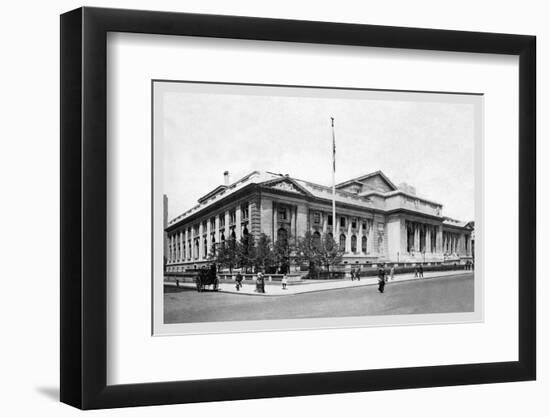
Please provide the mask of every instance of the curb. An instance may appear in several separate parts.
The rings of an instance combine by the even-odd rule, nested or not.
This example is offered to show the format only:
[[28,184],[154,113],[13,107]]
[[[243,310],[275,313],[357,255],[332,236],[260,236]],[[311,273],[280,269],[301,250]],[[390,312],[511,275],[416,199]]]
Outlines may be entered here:
[[[331,291],[347,289],[360,287],[373,286],[379,285],[376,281],[375,283],[367,283],[359,285],[336,288],[323,288],[309,291],[305,291],[296,293],[280,294],[258,293],[248,293],[235,291],[223,290],[220,289],[216,292],[221,293],[232,294],[245,296],[266,297],[283,297],[315,293],[327,291]],[[468,271],[455,274],[446,275],[442,276],[435,276],[419,278],[414,278],[404,279],[397,281],[389,281],[392,285],[397,284],[414,281],[421,281],[435,279],[439,279],[448,278],[466,275],[475,272],[473,271]]]

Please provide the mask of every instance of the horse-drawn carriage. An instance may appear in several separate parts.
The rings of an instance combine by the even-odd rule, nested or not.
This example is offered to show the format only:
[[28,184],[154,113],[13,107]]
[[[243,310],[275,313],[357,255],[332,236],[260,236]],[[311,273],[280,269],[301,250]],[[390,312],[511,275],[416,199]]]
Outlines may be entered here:
[[195,280],[196,285],[198,293],[207,290],[218,291],[219,287],[219,280],[217,276],[217,269],[215,264],[212,264],[210,268],[204,268],[200,270]]

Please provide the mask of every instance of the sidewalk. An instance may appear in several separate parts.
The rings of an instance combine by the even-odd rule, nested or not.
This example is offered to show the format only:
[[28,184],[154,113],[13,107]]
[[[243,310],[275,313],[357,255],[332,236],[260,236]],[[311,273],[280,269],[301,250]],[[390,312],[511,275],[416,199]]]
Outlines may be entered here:
[[[221,283],[219,286],[219,292],[230,293],[241,295],[258,296],[282,296],[322,291],[354,287],[373,285],[378,285],[378,277],[369,277],[363,278],[359,281],[352,281],[348,278],[341,280],[303,280],[298,284],[288,285],[286,290],[283,290],[281,285],[265,285],[266,293],[259,293],[255,292],[255,282],[247,281],[239,291],[236,290],[235,283]],[[454,271],[443,271],[425,272],[423,278],[415,278],[413,273],[395,275],[393,280],[388,280],[387,285],[391,285],[395,283],[407,281],[419,281],[427,279],[440,278],[448,276],[465,276],[473,273],[473,271],[456,270]],[[194,283],[180,283],[180,287],[196,289],[196,287]],[[177,285],[173,282],[165,282],[164,285]]]

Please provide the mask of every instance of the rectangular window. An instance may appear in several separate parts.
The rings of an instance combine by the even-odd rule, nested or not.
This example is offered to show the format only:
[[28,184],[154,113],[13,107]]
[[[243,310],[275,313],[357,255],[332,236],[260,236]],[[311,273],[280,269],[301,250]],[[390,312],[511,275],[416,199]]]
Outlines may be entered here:
[[287,212],[286,208],[279,208],[278,211],[278,216],[279,220],[287,220]]
[[333,224],[333,219],[332,215],[328,215],[328,220],[327,222],[329,226],[332,226]]
[[231,211],[230,214],[230,224],[234,224],[236,220],[236,213],[235,211]]
[[245,204],[241,206],[241,211],[242,219],[244,220],[249,218],[249,209],[248,204]]
[[223,214],[222,213],[219,217],[220,228],[221,227],[225,227],[225,215]]
[[345,217],[341,217],[340,220],[340,227],[345,227],[346,225],[346,219]]
[[352,228],[356,228],[357,226],[357,219],[355,218],[352,219],[352,225],[351,223]]
[[367,230],[367,221],[363,220],[362,223],[362,228],[363,230]]
[[314,224],[320,224],[321,220],[321,214],[319,212],[315,212],[313,215],[313,220]]

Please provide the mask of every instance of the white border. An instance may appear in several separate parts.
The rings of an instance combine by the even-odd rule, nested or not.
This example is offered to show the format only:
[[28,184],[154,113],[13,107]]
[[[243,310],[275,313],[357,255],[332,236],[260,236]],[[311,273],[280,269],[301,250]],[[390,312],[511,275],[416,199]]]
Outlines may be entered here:
[[[390,325],[435,324],[445,324],[483,321],[483,259],[482,218],[483,183],[482,179],[483,129],[482,123],[483,103],[483,95],[433,93],[314,88],[308,87],[193,83],[155,80],[152,87],[153,125],[153,239],[153,336],[195,334],[203,334],[256,331],[303,330]],[[164,95],[175,93],[229,94],[292,97],[336,98],[354,100],[408,101],[416,102],[455,103],[468,104],[474,106],[474,136],[466,140],[474,140],[475,146],[476,206],[476,260],[481,260],[475,273],[475,286],[474,311],[470,312],[429,314],[393,315],[329,318],[285,319],[278,319],[247,321],[233,321],[198,323],[182,323],[164,324],[164,314],[163,215],[163,158],[164,126],[159,121],[163,120]],[[191,141],[187,146],[194,146]]]
[[[108,360],[107,379],[109,384],[132,383],[246,376],[517,360],[518,228],[518,57],[303,44],[124,34],[109,34],[108,39]],[[407,90],[481,92],[485,94],[484,220],[485,276],[485,318],[484,323],[420,326],[380,327],[307,331],[204,335],[177,337],[151,337],[151,234],[150,109],[151,79],[175,79],[272,84],[331,86]],[[205,357],[218,358],[213,367],[195,359],[196,351]],[[243,361],[232,360],[232,353],[243,353]]]

